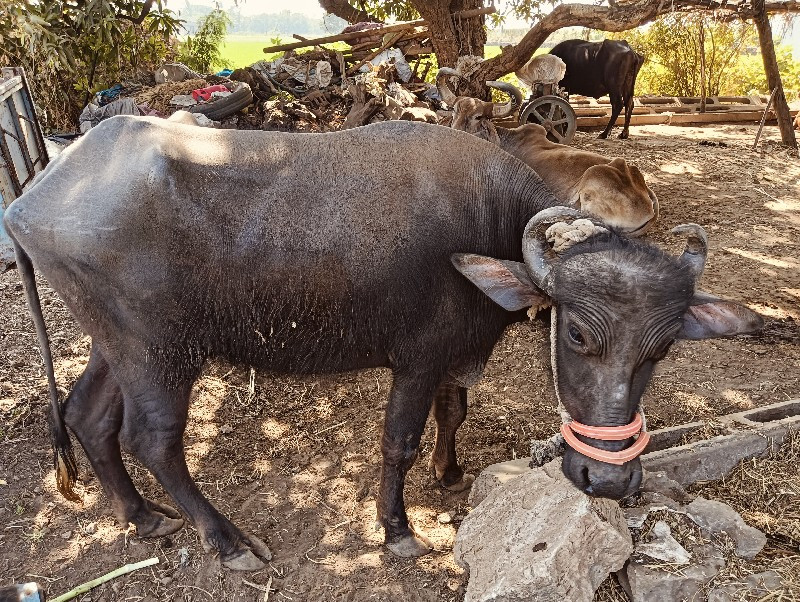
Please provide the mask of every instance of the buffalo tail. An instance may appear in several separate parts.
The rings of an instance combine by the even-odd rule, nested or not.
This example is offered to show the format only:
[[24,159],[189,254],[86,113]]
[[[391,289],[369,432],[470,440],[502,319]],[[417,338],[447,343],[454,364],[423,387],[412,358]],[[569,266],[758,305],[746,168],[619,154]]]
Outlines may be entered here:
[[51,349],[35,279],[34,267],[30,258],[12,236],[17,265],[25,290],[28,304],[35,327],[47,377],[50,400],[49,420],[51,444],[53,448],[53,461],[56,474],[57,488],[64,497],[72,501],[80,501],[80,497],[75,493],[74,488],[77,477],[77,465],[63,417],[56,384]]

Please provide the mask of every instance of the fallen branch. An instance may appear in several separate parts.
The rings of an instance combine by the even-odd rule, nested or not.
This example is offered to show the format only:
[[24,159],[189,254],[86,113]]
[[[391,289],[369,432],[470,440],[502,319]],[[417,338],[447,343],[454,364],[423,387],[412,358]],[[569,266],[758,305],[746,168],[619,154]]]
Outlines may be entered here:
[[[285,51],[332,42],[345,41],[362,38],[369,36],[380,36],[383,34],[403,30],[417,26],[428,26],[428,21],[421,19],[419,20],[409,21],[367,30],[334,35],[292,43],[278,45],[264,48],[263,52],[268,53]],[[489,7],[458,12],[452,15],[453,17],[466,18],[497,12],[494,6]]]
[[53,599],[49,602],[65,602],[74,598],[81,594],[85,593],[102,584],[118,577],[134,571],[143,568],[159,563],[157,556],[146,560],[135,563],[127,564],[100,577],[80,585],[72,590]]

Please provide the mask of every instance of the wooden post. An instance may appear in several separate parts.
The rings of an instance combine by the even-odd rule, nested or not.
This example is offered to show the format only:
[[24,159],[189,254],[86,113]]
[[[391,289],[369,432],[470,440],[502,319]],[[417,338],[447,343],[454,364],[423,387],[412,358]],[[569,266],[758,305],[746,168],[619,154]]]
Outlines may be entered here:
[[791,117],[783,89],[775,52],[771,28],[765,8],[765,0],[753,0],[753,6],[755,13],[754,19],[758,32],[761,51],[769,88],[774,91],[774,105],[783,144],[797,149],[797,142],[795,136]]

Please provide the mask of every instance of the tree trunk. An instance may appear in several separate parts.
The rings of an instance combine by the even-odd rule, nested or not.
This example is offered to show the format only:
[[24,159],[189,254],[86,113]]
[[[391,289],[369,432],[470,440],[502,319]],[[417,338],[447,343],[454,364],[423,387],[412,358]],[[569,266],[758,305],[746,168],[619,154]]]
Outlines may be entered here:
[[705,25],[702,19],[699,22],[699,36],[700,68],[700,113],[706,113],[707,81],[706,64],[705,41]]
[[429,22],[428,28],[433,49],[440,67],[454,67],[459,56],[471,55],[483,57],[486,40],[486,32],[484,28],[485,15],[466,18],[451,17],[452,13],[483,7],[483,0],[411,0],[422,18]]
[[757,27],[763,62],[770,90],[776,90],[774,101],[774,107],[777,118],[783,144],[797,149],[797,143],[794,133],[792,121],[784,93],[775,53],[771,27],[765,8],[765,0],[753,0],[753,6],[755,13],[754,20]]

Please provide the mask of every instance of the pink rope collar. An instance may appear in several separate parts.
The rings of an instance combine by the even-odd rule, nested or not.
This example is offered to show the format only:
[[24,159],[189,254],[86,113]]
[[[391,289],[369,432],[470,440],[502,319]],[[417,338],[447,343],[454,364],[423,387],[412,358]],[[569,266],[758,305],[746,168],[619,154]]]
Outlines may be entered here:
[[[622,465],[640,455],[645,450],[651,435],[642,429],[643,421],[638,411],[630,424],[612,427],[605,427],[586,425],[573,420],[561,425],[561,433],[566,443],[576,451],[588,457],[599,461],[618,465]],[[638,434],[638,438],[632,446],[623,450],[615,452],[600,449],[582,442],[576,437],[575,433],[597,440],[616,441],[627,439]]]

